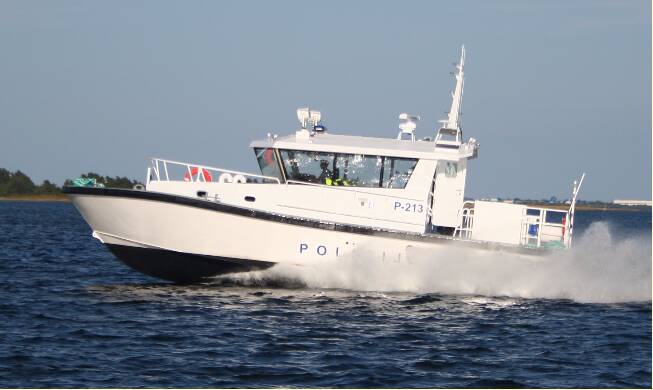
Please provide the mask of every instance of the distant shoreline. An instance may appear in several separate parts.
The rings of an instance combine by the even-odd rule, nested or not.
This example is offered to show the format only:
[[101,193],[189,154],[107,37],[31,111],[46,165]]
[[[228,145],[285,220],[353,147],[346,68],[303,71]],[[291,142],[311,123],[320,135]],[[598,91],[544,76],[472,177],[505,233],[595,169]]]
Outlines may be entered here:
[[[69,198],[64,194],[31,194],[4,196],[0,198],[0,202],[5,201],[17,201],[40,202],[70,202]],[[576,210],[581,211],[619,211],[634,212],[650,210],[652,208],[645,206],[615,206],[607,203],[600,205],[594,205],[576,204]],[[567,210],[570,206],[567,204],[555,204],[533,203],[528,203],[527,206],[532,207],[549,208],[554,209]]]
[[[576,203],[576,211],[619,211],[634,212],[650,210],[652,208],[649,206],[617,206],[609,204],[597,205],[592,205],[580,204]],[[526,204],[530,207],[546,208],[564,210],[568,210],[569,206],[568,204],[554,204],[532,203]]]
[[0,201],[19,201],[42,202],[70,202],[69,198],[63,194],[27,194],[23,195],[16,195],[4,196],[0,197]]

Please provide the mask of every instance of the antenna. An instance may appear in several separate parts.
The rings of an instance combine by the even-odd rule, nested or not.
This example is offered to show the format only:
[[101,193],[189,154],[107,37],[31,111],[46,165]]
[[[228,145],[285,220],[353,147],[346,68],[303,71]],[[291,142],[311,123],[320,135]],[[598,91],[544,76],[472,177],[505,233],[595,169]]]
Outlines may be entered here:
[[460,148],[463,143],[462,134],[460,127],[460,118],[462,114],[460,111],[462,102],[464,83],[464,73],[465,49],[464,44],[461,49],[460,63],[455,64],[457,71],[454,75],[456,82],[455,90],[451,93],[452,101],[451,107],[448,113],[448,119],[438,121],[443,125],[437,131],[435,139],[435,147],[454,148]]
[[451,108],[448,115],[448,120],[442,122],[446,123],[446,128],[460,130],[460,120],[461,112],[460,112],[462,101],[464,85],[464,73],[465,51],[464,45],[462,44],[460,62],[455,66],[458,71],[454,74],[456,81],[455,91],[452,94],[452,101]]
[[573,185],[571,206],[568,212],[570,220],[567,222],[569,227],[568,230],[567,247],[571,247],[571,241],[572,243],[574,225],[575,209],[578,194],[582,185],[586,173],[582,173],[582,175],[579,181],[574,180]]

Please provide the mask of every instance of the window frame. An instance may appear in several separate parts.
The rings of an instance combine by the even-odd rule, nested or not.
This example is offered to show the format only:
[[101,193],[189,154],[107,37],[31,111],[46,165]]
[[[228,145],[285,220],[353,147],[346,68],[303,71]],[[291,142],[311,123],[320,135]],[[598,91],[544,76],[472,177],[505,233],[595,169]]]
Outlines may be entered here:
[[[262,176],[278,178],[281,183],[284,183],[286,180],[284,171],[280,160],[280,156],[277,148],[269,147],[252,147],[260,171]],[[272,175],[267,175],[264,173],[259,160],[259,154],[257,150],[261,150],[261,153],[264,153],[268,149],[272,150],[273,158],[276,164],[276,168],[278,172],[278,176]]]

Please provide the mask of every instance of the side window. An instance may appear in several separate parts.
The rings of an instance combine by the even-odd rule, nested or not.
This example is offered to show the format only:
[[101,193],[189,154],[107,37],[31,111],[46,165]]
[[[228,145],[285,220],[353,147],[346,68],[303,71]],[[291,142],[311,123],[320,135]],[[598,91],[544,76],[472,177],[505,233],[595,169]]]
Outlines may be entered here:
[[446,162],[445,171],[445,176],[448,177],[456,177],[457,175],[457,163],[453,162]]
[[332,178],[334,166],[334,154],[328,153],[291,150],[281,150],[280,153],[288,180],[292,180],[308,182],[319,184],[325,184],[328,178]]
[[401,189],[405,188],[409,180],[416,165],[417,161],[416,159],[410,159],[391,157],[385,157],[383,173],[383,188],[396,188]]
[[282,181],[282,177],[274,150],[271,148],[255,148],[254,150],[256,155],[259,166],[261,170],[261,174],[265,176],[275,177]]

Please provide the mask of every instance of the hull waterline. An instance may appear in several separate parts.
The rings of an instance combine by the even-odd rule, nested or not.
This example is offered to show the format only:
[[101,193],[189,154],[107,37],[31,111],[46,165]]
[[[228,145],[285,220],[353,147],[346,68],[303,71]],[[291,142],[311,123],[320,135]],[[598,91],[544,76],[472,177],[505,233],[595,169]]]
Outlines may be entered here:
[[232,273],[262,270],[272,267],[275,263],[269,262],[201,255],[165,250],[113,244],[105,244],[114,256],[130,267],[144,274],[157,278],[180,283],[189,283],[200,282],[217,275]]

